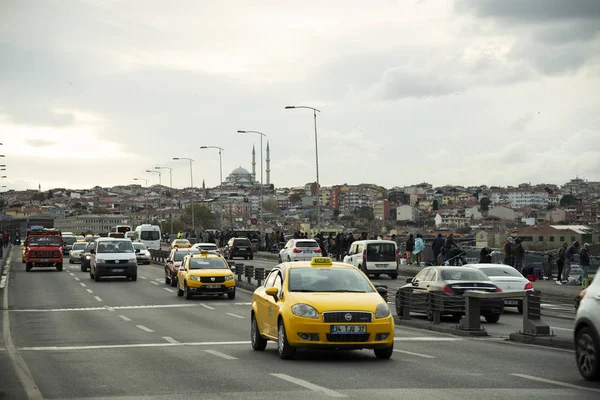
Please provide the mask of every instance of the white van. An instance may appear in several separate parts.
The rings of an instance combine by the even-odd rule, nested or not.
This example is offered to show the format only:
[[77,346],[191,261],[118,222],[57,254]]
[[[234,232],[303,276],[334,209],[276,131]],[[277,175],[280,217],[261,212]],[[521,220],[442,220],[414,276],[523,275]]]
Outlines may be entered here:
[[133,241],[134,240],[135,232],[136,231],[129,231],[125,233],[124,237],[125,239],[129,239]]
[[353,265],[368,275],[373,275],[377,277],[382,274],[386,274],[392,279],[397,279],[398,274],[397,245],[395,241],[381,240],[363,240],[353,242],[348,253],[344,258],[343,262]]
[[159,225],[143,224],[136,227],[133,239],[134,242],[140,242],[144,244],[150,250],[160,250],[161,231]]

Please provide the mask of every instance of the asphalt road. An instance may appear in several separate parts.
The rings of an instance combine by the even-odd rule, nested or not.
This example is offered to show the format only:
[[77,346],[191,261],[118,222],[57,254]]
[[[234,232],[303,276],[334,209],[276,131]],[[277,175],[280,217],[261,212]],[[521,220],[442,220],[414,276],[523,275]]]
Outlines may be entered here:
[[249,342],[249,313],[250,293],[239,290],[235,300],[204,298],[189,301],[177,297],[173,289],[164,284],[161,269],[155,265],[141,266],[137,283],[118,279],[95,282],[77,266],[68,266],[63,272],[35,270],[27,274],[14,252],[12,258],[8,287],[1,291],[3,340],[0,345],[0,396],[9,399],[40,398],[52,399],[97,398],[134,399],[261,399],[282,396],[291,399],[338,397],[392,399],[482,399],[563,399],[567,398],[596,399],[600,394],[600,385],[585,382],[577,374],[573,352],[511,343],[496,339],[472,339],[406,328],[396,328],[395,354],[391,360],[376,360],[371,351],[299,352],[296,360],[282,361],[277,357],[275,345],[271,342],[265,352],[253,352]]

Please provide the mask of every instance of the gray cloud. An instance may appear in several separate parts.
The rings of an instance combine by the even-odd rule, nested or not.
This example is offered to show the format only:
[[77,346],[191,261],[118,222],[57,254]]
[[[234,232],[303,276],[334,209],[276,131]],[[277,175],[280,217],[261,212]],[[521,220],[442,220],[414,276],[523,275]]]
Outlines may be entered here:
[[516,120],[510,125],[509,130],[520,131],[524,131],[527,127],[531,122],[534,116],[534,113],[527,113]]
[[26,144],[32,147],[50,147],[58,144],[58,142],[49,140],[43,140],[37,139],[39,140],[28,140],[27,139]]
[[527,23],[534,22],[552,22],[557,20],[574,19],[588,19],[597,20],[600,16],[600,2],[596,0],[505,0],[499,1],[495,0],[456,0],[456,9],[460,11],[473,13],[481,17],[488,17],[502,19],[510,21]]
[[413,98],[436,97],[448,95],[464,89],[462,85],[445,77],[411,71],[401,68],[390,68],[384,72],[378,85],[376,85],[376,97],[383,100],[393,100],[403,98]]

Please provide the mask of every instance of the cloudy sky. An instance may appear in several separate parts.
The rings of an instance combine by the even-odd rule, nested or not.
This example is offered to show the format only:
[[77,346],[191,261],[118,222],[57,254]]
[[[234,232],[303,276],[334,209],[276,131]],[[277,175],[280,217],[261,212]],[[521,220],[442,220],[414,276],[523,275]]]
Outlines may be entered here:
[[244,0],[198,1],[129,0],[43,1],[1,0],[0,9],[0,141],[8,178],[2,182],[10,189],[63,187],[81,188],[133,183],[134,176],[157,183],[157,177],[144,171],[157,165],[174,167],[173,184],[179,188],[189,184],[189,167],[172,157],[195,158],[194,183],[216,186],[219,176],[218,152],[200,149],[200,145],[222,146],[224,176],[240,165],[250,170],[252,144],[260,145],[258,135],[237,135],[237,129],[262,131],[270,138],[272,181],[277,187],[302,185],[315,179],[313,118],[310,110],[284,110],[285,105],[309,105],[323,110],[318,116],[321,184],[374,183],[388,187],[418,183],[512,185],[524,182],[562,183],[575,176],[600,181],[600,1],[594,0],[435,0],[304,0]]

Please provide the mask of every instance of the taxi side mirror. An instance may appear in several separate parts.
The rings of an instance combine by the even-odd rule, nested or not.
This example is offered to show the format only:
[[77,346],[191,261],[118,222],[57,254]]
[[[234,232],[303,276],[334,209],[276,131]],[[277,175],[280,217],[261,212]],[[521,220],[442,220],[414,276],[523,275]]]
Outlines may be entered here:
[[273,287],[269,288],[268,287],[265,291],[265,294],[269,296],[273,296],[275,299],[276,302],[278,300],[278,296],[277,296],[279,291],[277,288]]

